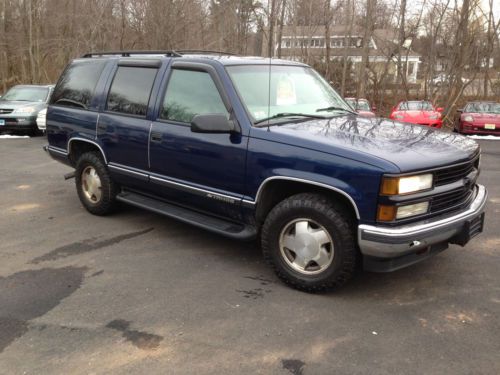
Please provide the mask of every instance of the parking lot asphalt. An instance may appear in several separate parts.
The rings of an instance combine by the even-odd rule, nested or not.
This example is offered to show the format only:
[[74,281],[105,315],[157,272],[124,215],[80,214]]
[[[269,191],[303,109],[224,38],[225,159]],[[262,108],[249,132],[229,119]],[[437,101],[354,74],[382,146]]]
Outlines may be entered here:
[[386,374],[500,374],[500,141],[480,141],[483,149],[481,182],[490,190],[485,232],[463,248],[454,246],[426,262],[389,274],[360,272],[348,285],[334,293],[314,295],[299,292],[284,286],[262,260],[257,243],[239,243],[139,209],[124,207],[110,217],[95,217],[86,212],[77,198],[73,180],[64,181],[63,177],[70,169],[50,159],[41,149],[47,140],[41,138],[0,140],[0,374]]

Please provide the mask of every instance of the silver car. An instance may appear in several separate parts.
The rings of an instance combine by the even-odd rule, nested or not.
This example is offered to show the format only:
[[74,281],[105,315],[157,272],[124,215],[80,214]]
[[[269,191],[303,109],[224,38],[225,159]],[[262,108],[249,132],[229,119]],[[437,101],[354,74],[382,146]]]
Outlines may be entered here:
[[0,132],[22,133],[26,133],[30,135],[35,135],[39,133],[36,120],[38,114],[41,110],[46,108],[54,86],[52,85],[17,85],[8,90],[0,99]]
[[36,119],[36,123],[39,131],[43,133],[45,133],[46,129],[46,122],[47,108],[43,108],[38,114]]

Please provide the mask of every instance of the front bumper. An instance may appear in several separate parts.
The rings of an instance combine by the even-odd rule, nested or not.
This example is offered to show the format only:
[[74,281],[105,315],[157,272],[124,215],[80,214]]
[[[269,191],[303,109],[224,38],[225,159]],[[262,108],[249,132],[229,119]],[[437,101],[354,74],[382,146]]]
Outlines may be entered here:
[[464,127],[463,125],[459,133],[466,135],[476,135],[474,134],[481,135],[494,135],[499,136],[500,134],[500,125],[498,125],[496,129],[492,130],[488,129],[486,129],[482,126],[476,126],[472,125],[468,128]]
[[0,120],[3,120],[4,125],[0,125],[0,132],[6,132],[27,131],[31,131],[37,129],[36,120],[36,116],[26,117],[17,116],[11,115],[4,115],[0,116]]
[[392,271],[420,261],[439,251],[446,249],[448,243],[457,243],[463,245],[471,238],[468,231],[471,225],[481,225],[480,232],[482,227],[483,214],[487,199],[487,191],[485,187],[477,184],[477,194],[468,209],[452,216],[444,218],[432,219],[399,227],[386,227],[367,225],[358,225],[358,241],[360,249],[365,258],[365,268],[376,271]]

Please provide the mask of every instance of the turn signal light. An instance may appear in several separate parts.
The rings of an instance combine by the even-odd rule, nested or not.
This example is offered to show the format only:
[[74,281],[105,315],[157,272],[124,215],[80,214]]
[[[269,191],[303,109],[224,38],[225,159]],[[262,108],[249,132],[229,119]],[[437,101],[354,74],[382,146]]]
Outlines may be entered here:
[[395,220],[396,216],[397,210],[396,206],[388,205],[378,205],[377,216],[377,220],[380,221],[391,221]]

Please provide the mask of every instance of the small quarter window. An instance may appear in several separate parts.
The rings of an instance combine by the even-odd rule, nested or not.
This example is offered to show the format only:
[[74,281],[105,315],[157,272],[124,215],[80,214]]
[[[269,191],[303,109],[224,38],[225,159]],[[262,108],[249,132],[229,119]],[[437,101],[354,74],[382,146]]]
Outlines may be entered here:
[[91,60],[89,61],[79,61],[72,64],[66,69],[60,78],[55,88],[51,98],[51,104],[86,109],[89,107],[98,81],[106,64],[106,60]]
[[209,73],[206,72],[174,69],[170,78],[166,92],[162,110],[160,116],[161,119],[190,123],[195,115],[204,114],[225,114],[229,115],[224,104],[217,88]]
[[138,67],[132,67],[120,66],[117,71],[109,92],[107,102],[107,110],[109,111],[145,117],[147,113],[148,104],[153,84],[158,70],[154,68]]

